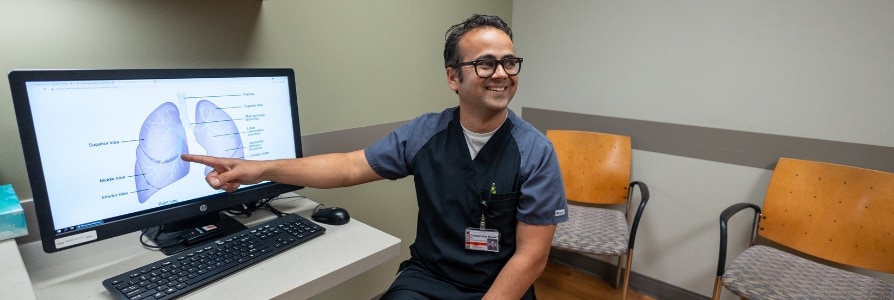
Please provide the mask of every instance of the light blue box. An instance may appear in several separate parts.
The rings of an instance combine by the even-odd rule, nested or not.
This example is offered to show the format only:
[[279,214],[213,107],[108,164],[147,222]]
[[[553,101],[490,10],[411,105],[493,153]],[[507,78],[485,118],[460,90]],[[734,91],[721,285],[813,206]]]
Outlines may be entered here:
[[26,235],[28,232],[23,210],[18,198],[11,184],[8,184],[0,186],[0,240],[4,240]]

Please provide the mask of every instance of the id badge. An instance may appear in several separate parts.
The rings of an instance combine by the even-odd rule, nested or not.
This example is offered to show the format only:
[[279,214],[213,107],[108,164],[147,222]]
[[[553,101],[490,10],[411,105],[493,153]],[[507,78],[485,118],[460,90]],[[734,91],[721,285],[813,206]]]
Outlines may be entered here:
[[470,228],[472,227],[466,229],[465,234],[465,249],[470,250],[480,251],[499,252],[499,244],[500,234],[497,230],[491,229]]

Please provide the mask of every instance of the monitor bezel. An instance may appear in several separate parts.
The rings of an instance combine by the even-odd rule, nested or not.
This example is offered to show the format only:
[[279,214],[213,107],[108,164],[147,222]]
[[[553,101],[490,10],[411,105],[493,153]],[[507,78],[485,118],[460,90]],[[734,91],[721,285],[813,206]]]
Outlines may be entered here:
[[[32,191],[32,197],[42,245],[45,252],[52,253],[102,241],[111,238],[170,223],[178,222],[200,216],[224,211],[232,207],[265,199],[270,199],[285,193],[301,189],[304,187],[273,182],[268,182],[241,188],[233,193],[221,193],[203,197],[143,214],[134,215],[90,228],[57,234],[55,228],[47,190],[30,102],[27,91],[26,83],[36,81],[108,80],[143,79],[210,78],[250,77],[287,77],[288,81],[296,157],[303,157],[297,99],[297,92],[294,70],[289,68],[218,68],[214,69],[87,69],[65,70],[11,70],[8,76],[28,177]],[[95,238],[69,246],[57,247],[56,240],[90,232],[95,231]]]

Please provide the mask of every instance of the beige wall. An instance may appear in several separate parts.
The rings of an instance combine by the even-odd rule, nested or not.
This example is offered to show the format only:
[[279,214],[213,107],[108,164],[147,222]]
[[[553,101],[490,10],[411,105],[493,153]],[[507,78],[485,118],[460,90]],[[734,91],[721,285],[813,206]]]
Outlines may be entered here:
[[[442,55],[444,34],[447,28],[474,13],[497,14],[511,22],[512,1],[426,1],[404,0],[376,1],[300,1],[282,0],[196,1],[166,0],[141,1],[85,0],[81,1],[4,1],[0,6],[0,69],[67,68],[291,67],[296,71],[303,134],[319,134],[411,119],[421,113],[456,105],[455,95],[447,88]],[[403,239],[403,258],[408,256],[406,248],[414,237],[416,210],[411,180],[380,182],[346,189],[301,191],[317,201],[349,207],[353,216]],[[0,87],[0,177],[0,184],[12,183],[21,198],[30,199],[31,194],[8,85],[4,79]],[[400,258],[320,295],[317,299],[368,299],[384,290],[391,281]],[[354,150],[326,148],[335,151]]]

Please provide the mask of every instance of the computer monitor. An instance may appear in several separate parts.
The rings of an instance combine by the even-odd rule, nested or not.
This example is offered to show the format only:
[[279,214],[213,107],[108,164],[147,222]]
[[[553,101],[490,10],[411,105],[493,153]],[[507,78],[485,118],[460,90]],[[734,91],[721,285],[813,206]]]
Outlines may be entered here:
[[104,70],[14,70],[9,73],[9,80],[43,248],[50,253],[146,229],[155,229],[147,238],[157,238],[156,243],[174,245],[164,253],[171,254],[202,237],[245,228],[223,212],[230,208],[271,198],[303,187],[270,182],[244,186],[232,193],[211,189],[205,180],[208,167],[180,160],[180,154],[188,153],[259,160],[302,157],[302,149],[294,71],[290,69],[126,69]]

